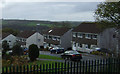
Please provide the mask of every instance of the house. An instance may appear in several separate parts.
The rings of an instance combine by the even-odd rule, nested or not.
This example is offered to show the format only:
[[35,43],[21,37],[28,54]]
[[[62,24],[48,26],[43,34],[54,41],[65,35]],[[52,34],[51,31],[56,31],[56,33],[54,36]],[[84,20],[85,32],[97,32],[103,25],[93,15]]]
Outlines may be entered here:
[[[108,28],[104,30],[104,31],[100,33],[100,38],[99,36],[98,43],[99,47],[108,49],[109,50],[114,53],[116,52],[117,47],[118,47],[118,50],[120,46],[119,42],[120,44],[120,35],[119,33],[117,37],[116,30],[115,28]],[[117,44],[117,42],[118,42],[118,43]],[[117,46],[117,45],[118,45],[118,46]]]
[[53,28],[48,30],[43,33],[44,39],[44,45],[45,49],[47,47],[64,47],[62,48],[66,49],[71,47],[71,39],[72,41],[71,32],[73,30],[65,27],[63,28]]
[[3,42],[5,40],[9,43],[9,47],[12,48],[13,47],[15,43],[17,38],[15,38],[17,37],[9,33],[2,33],[2,38],[1,42]]
[[41,34],[37,32],[35,33],[26,39],[26,46],[28,49],[29,45],[34,44],[35,44],[40,48],[42,45],[43,47],[44,39],[43,35],[41,35]]
[[99,26],[95,23],[81,23],[79,26],[75,27],[72,31],[72,49],[75,50],[81,51],[84,52],[88,52],[88,54],[91,50],[92,49],[96,48],[94,47],[104,48],[109,49],[107,50],[114,51],[116,48],[116,43],[117,45],[116,41],[117,43],[116,39],[117,40],[115,36],[116,32],[115,34],[115,28],[108,28],[104,30],[99,30],[101,29],[97,27]]
[[72,46],[73,50],[76,50],[86,52],[90,52],[90,49],[96,47],[98,47],[98,43],[97,40],[98,42],[99,33],[101,32],[97,27],[95,23],[83,23],[73,29],[72,32]]
[[17,36],[17,42],[22,46],[20,47],[26,48],[27,47],[28,49],[29,45],[34,44],[35,44],[39,47],[44,45],[43,44],[44,39],[42,35],[38,32],[34,31],[24,31],[20,32]]

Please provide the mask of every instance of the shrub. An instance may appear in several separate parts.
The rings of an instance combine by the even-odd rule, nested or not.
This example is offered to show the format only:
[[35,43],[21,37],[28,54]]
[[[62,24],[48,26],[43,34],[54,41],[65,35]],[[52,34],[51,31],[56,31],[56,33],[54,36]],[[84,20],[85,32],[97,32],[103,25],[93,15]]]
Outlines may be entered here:
[[23,49],[19,46],[21,45],[15,44],[17,45],[13,46],[12,50],[14,51],[12,51],[13,55],[19,55],[17,56],[23,55]]
[[38,59],[39,55],[39,50],[37,46],[38,45],[33,44],[29,46],[29,52],[28,50],[30,60],[32,61],[36,60],[37,57]]
[[8,44],[6,40],[5,39],[2,43],[2,49],[3,47],[2,54],[3,58],[6,54],[6,53],[9,49],[9,42]]

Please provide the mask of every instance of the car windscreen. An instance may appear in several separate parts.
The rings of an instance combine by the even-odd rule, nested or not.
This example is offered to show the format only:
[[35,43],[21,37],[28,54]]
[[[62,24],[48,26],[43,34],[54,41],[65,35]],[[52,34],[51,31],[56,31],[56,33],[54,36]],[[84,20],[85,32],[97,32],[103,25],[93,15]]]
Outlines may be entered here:
[[72,54],[81,54],[79,52],[75,51],[72,51],[68,53]]

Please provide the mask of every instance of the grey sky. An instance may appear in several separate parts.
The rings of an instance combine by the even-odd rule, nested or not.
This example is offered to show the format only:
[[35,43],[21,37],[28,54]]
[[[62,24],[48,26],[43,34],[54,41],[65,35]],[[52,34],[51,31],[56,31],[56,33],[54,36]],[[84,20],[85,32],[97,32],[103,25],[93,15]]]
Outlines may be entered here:
[[97,8],[97,4],[99,3],[95,2],[16,2],[16,3],[11,2],[9,3],[8,3],[3,7],[2,12],[2,16],[3,18],[16,19],[28,19],[41,20],[45,20],[60,21],[94,21],[94,17],[93,17],[95,9]]

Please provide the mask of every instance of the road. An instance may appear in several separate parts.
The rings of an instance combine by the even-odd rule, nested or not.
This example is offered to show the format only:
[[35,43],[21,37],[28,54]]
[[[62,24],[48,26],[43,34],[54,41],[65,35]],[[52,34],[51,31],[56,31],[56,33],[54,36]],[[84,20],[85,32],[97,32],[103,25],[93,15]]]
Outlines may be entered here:
[[[104,57],[96,55],[94,55],[86,53],[81,53],[82,55],[82,60],[92,60],[99,59],[103,59]],[[41,54],[53,56],[61,57],[61,54],[52,54],[48,51],[40,51],[39,53]],[[63,61],[64,62],[66,60],[53,60],[56,61],[62,62]],[[43,60],[51,60],[49,59],[40,59]]]

